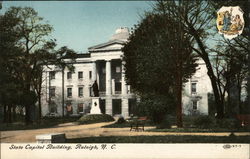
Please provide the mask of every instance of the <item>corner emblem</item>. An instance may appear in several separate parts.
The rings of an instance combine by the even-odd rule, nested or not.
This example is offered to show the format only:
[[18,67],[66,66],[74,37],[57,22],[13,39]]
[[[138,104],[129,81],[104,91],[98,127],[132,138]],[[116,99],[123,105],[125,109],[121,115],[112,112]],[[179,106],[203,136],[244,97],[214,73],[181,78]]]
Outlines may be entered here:
[[231,7],[223,7],[225,6],[221,7],[217,13],[217,19],[216,24],[217,22],[217,28],[219,33],[224,35],[225,38],[231,39],[236,37],[242,33],[244,27],[244,23],[243,12],[239,6]]

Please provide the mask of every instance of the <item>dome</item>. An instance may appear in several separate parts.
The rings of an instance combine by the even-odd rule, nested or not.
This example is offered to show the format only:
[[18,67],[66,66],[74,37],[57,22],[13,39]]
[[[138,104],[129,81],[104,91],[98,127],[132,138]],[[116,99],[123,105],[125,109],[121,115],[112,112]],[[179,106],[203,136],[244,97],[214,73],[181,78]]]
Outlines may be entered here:
[[117,29],[116,29],[115,33],[110,39],[110,41],[115,40],[119,40],[126,41],[129,37],[129,29],[126,27],[121,27]]

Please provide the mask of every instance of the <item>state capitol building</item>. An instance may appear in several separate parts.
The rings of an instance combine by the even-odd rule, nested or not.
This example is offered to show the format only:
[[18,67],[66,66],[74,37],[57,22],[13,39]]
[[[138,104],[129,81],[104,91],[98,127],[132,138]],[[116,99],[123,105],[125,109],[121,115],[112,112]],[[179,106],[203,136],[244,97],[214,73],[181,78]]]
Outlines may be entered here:
[[[126,118],[134,114],[136,101],[140,98],[131,92],[130,85],[127,85],[125,79],[125,73],[122,59],[123,55],[122,48],[126,42],[129,36],[129,32],[128,28],[119,28],[108,42],[96,45],[88,48],[88,53],[82,54],[78,54],[74,64],[75,70],[72,72],[66,68],[63,70],[52,65],[48,67],[44,67],[41,99],[42,105],[42,115],[55,114],[59,116],[66,115],[81,115],[90,113],[94,96],[92,88],[93,83],[96,81],[99,89],[99,105],[101,113],[112,115],[121,115]],[[192,77],[185,85],[183,92],[183,98],[182,102],[183,108],[183,113],[188,115],[193,113],[208,114],[208,93],[212,93],[212,89],[205,64],[202,60],[198,60],[199,65],[196,72]]]

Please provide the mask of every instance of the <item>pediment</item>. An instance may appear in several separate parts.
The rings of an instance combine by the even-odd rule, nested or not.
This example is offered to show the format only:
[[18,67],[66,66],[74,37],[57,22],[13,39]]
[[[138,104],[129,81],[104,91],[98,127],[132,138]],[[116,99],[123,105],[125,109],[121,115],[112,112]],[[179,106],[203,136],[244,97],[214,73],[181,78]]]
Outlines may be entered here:
[[122,48],[125,42],[126,41],[117,40],[113,40],[115,41],[111,41],[97,45],[93,46],[88,48],[89,51],[92,52],[104,50],[118,50]]

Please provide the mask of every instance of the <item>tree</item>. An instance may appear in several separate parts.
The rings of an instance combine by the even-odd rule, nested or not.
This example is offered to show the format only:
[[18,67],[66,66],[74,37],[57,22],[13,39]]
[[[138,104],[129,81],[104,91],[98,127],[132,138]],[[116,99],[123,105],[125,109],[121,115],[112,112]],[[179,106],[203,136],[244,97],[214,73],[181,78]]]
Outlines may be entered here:
[[0,15],[0,51],[1,49],[0,63],[0,106],[2,106],[4,110],[4,122],[11,122],[12,120],[11,114],[12,110],[14,107],[14,105],[20,104],[20,98],[23,93],[22,88],[20,84],[23,80],[19,80],[18,68],[20,65],[19,57],[22,50],[18,47],[16,45],[17,41],[20,39],[20,35],[18,33],[15,29],[16,28],[19,21],[19,18],[14,17],[7,14],[8,15]]
[[215,53],[214,58],[214,60],[212,61],[216,76],[219,88],[219,92],[222,98],[222,100],[226,100],[227,97],[227,101],[225,104],[225,111],[227,116],[234,116],[235,114],[239,114],[239,112],[243,112],[241,110],[241,102],[242,104],[241,97],[242,93],[243,81],[246,80],[247,75],[248,71],[247,62],[247,56],[248,52],[247,52],[242,48],[232,44],[234,47],[231,46],[226,43],[228,42],[223,41],[214,49],[210,49]]
[[[12,70],[7,73],[12,74],[13,79],[19,81],[20,86],[23,93],[22,97],[24,102],[18,103],[25,106],[25,118],[27,124],[31,122],[31,114],[30,110],[32,106],[33,108],[37,99],[38,99],[40,113],[38,114],[41,118],[41,104],[40,100],[41,90],[41,78],[43,67],[52,64],[63,66],[72,65],[67,63],[62,59],[66,58],[73,59],[76,53],[72,50],[68,49],[67,47],[63,47],[58,50],[54,50],[56,45],[55,40],[47,38],[53,29],[50,25],[43,22],[43,18],[39,16],[37,12],[32,8],[27,7],[23,8],[19,7],[11,7],[3,16],[1,26],[3,29],[13,23],[15,23],[8,28],[12,31],[5,30],[3,35],[4,35],[2,40],[6,42],[1,45],[1,51],[5,52],[6,55],[3,60],[3,67],[7,64],[9,69],[11,65]],[[10,31],[13,35],[13,40],[6,36]],[[5,59],[6,61],[10,61],[13,63],[4,63]]]
[[[219,91],[219,84],[212,65],[210,57],[211,53],[209,49],[214,46],[209,46],[211,40],[217,31],[214,24],[215,16],[215,11],[220,8],[216,8],[220,2],[206,1],[182,1],[183,5],[181,6],[175,1],[158,1],[155,6],[154,9],[155,12],[161,12],[174,19],[179,16],[180,23],[185,26],[184,29],[185,33],[191,36],[195,43],[193,50],[202,58],[206,65],[208,71],[208,75],[210,79],[214,94],[215,102],[217,113],[217,118],[224,118],[224,108],[223,97]],[[238,44],[247,49],[246,40],[244,43],[240,43],[237,39]],[[246,1],[242,2],[242,3],[246,4]]]
[[[32,89],[31,86],[32,79],[34,78],[34,73],[37,67],[38,61],[39,61],[38,57],[36,53],[36,50],[41,48],[46,44],[48,43],[47,37],[50,33],[52,31],[52,27],[48,24],[43,23],[43,18],[39,17],[37,12],[32,8],[28,7],[23,8],[19,7],[11,7],[10,9],[6,11],[5,15],[16,18],[18,19],[18,23],[14,29],[19,35],[19,39],[16,43],[16,46],[23,50],[21,51],[22,55],[19,57],[20,65],[21,65],[19,74],[23,81],[23,88],[25,92],[29,92]],[[33,105],[29,105],[33,102],[26,102],[25,107],[25,111],[26,111],[25,115],[26,123],[30,123],[31,121],[30,114],[31,114],[30,110],[32,106]]]
[[[163,95],[171,101],[178,101],[178,98],[172,100],[173,96],[169,95],[173,93],[178,94],[179,87],[182,90],[182,82],[185,82],[195,72],[196,62],[195,64],[196,58],[192,54],[192,42],[188,35],[180,34],[183,27],[176,19],[170,19],[164,14],[157,14],[149,13],[137,27],[136,25],[128,42],[123,48],[125,64],[125,72],[127,81],[136,92],[146,99],[150,99],[149,96],[159,97]],[[152,112],[160,118],[163,119],[164,114],[166,114],[165,109],[159,109],[155,107],[158,113]],[[163,107],[167,107],[167,105],[162,105]],[[176,44],[180,42],[180,46]]]

